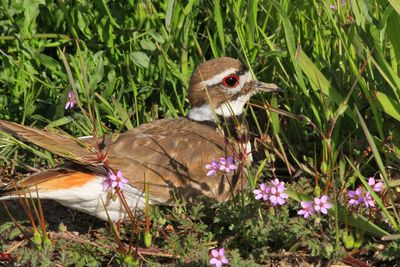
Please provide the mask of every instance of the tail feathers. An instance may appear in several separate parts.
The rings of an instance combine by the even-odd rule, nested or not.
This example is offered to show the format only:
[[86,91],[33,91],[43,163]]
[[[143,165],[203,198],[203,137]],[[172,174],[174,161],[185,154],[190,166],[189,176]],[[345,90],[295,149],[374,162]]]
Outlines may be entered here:
[[97,164],[101,163],[94,145],[94,140],[79,140],[69,136],[54,133],[29,127],[6,121],[0,120],[0,131],[8,133],[24,141],[32,143],[55,154],[78,163],[82,165]]
[[24,195],[29,196],[36,197],[36,191],[41,194],[45,192],[49,192],[61,190],[66,190],[83,186],[84,185],[93,180],[98,179],[97,175],[92,173],[63,168],[56,169],[52,169],[32,175],[29,177],[16,182],[12,182],[0,188],[0,200],[3,199],[13,198]]
[[[108,221],[110,219],[114,221],[127,217],[126,211],[119,198],[112,200],[108,192],[104,191],[102,183],[104,180],[104,175],[95,172],[63,168],[61,169],[52,169],[36,174],[0,189],[0,200],[24,198],[31,198],[50,199],[58,202],[63,205],[97,217],[102,220]],[[133,215],[137,213],[134,209],[138,209],[138,214],[144,209],[145,205],[144,193],[127,183],[123,189],[128,206],[132,208]]]

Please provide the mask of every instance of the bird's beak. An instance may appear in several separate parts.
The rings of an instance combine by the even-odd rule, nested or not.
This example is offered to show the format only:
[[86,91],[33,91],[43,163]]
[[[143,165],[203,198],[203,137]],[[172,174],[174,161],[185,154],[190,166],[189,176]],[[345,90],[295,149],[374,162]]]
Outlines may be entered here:
[[271,83],[266,83],[254,80],[250,82],[249,86],[256,90],[258,92],[276,92],[280,93],[284,92],[282,89],[275,84]]

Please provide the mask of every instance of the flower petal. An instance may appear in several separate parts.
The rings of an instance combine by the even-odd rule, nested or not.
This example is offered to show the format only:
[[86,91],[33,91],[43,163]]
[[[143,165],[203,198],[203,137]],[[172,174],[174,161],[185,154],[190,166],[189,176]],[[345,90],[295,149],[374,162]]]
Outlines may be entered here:
[[212,170],[208,171],[206,175],[207,176],[212,176],[216,174],[216,172],[213,168]]
[[220,261],[216,258],[211,258],[210,260],[210,264],[213,265],[218,265],[216,264]]
[[297,214],[299,215],[303,215],[307,212],[306,211],[302,209],[303,210],[299,210]]
[[218,249],[212,249],[211,253],[214,258],[215,256],[215,258],[219,256],[219,252]]

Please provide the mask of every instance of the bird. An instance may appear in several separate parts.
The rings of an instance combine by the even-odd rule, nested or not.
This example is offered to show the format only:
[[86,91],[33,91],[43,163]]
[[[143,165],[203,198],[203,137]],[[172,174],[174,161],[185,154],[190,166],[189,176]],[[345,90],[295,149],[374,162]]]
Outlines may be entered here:
[[[110,173],[123,175],[127,182],[120,188],[130,209],[143,211],[145,207],[145,184],[148,184],[150,205],[173,205],[178,197],[190,201],[196,201],[201,195],[219,202],[229,200],[246,185],[245,167],[251,166],[252,160],[248,126],[243,113],[244,106],[251,96],[259,92],[278,92],[282,90],[274,83],[266,83],[255,80],[245,64],[236,59],[228,57],[219,57],[201,63],[194,71],[190,77],[188,99],[191,107],[186,117],[161,119],[146,123],[117,135],[107,135],[100,138],[90,137],[76,138],[63,134],[0,120],[0,130],[25,142],[34,144],[66,159],[65,165],[38,172],[18,181],[4,185],[0,189],[0,200],[16,198],[21,196],[21,192],[32,191],[30,196],[54,200],[65,206],[91,215],[103,220],[117,221],[128,217],[120,198],[113,198],[109,191],[104,190],[104,184]],[[230,171],[221,172],[218,168],[211,176],[206,164],[233,158],[238,167]]]

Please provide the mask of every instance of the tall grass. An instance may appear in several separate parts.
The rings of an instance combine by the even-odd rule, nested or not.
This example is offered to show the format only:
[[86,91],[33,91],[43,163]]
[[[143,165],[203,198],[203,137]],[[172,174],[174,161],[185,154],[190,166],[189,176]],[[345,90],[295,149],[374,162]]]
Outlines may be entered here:
[[[0,7],[0,118],[48,128],[60,128],[74,135],[89,135],[95,130],[102,134],[115,131],[122,131],[159,118],[185,116],[189,107],[186,99],[188,83],[192,70],[204,60],[219,56],[236,57],[249,66],[254,76],[263,81],[274,82],[286,90],[283,97],[264,95],[257,98],[246,108],[252,131],[255,136],[270,136],[272,141],[263,143],[255,157],[261,167],[256,174],[277,175],[293,182],[300,176],[307,178],[313,186],[313,195],[331,194],[337,203],[343,203],[345,190],[354,188],[365,181],[365,177],[375,176],[384,180],[389,197],[383,202],[379,202],[378,215],[371,219],[376,223],[369,229],[373,234],[398,233],[400,221],[397,204],[392,188],[400,161],[399,135],[400,105],[400,5],[395,1],[363,1],[359,0],[339,1],[274,1],[250,0],[204,1],[196,0],[182,1],[85,1],[75,4],[69,1],[54,2],[36,1],[26,7],[14,1],[3,1]],[[356,228],[362,228],[367,218],[346,214],[339,205],[334,215],[336,239],[339,243],[339,224],[350,222]],[[17,157],[19,143],[3,141],[0,148],[0,156],[3,167],[9,160]],[[25,160],[32,164],[43,163],[54,164],[53,157],[31,147],[35,154]],[[64,107],[71,89],[79,96],[78,108],[66,112]],[[305,196],[292,196],[298,200]],[[98,118],[95,124],[91,118]]]

